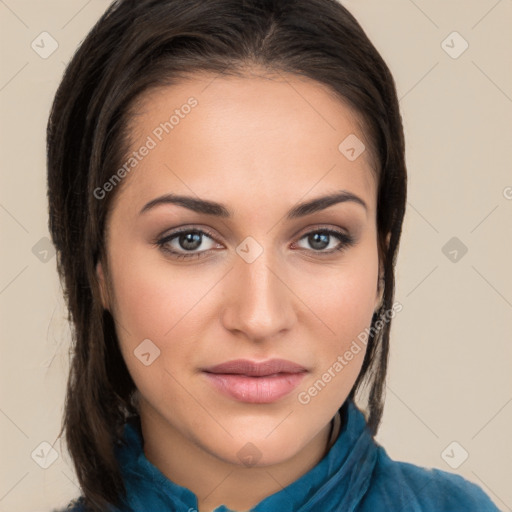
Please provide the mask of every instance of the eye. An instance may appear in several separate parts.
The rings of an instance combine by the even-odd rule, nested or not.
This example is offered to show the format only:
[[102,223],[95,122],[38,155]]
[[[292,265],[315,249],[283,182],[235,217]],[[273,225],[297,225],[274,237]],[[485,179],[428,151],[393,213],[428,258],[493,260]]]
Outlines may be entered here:
[[302,237],[299,241],[305,240],[306,244],[310,247],[300,247],[306,249],[312,248],[314,252],[322,254],[331,254],[338,251],[341,251],[355,244],[355,241],[353,237],[340,231],[329,229],[321,229],[319,230],[311,231]]
[[[223,246],[215,241],[213,234],[205,230],[196,228],[182,228],[171,233],[155,241],[154,244],[171,257],[177,259],[188,259],[193,258],[197,259],[206,256],[210,251]],[[344,250],[355,244],[355,239],[351,236],[340,231],[325,228],[311,231],[302,236],[296,244],[301,249],[308,250],[320,255],[327,255]],[[299,244],[304,240],[309,247],[304,247]]]
[[[214,248],[217,244],[210,233],[204,230],[198,229],[185,228],[180,230],[175,231],[156,241],[155,244],[166,253],[177,259],[196,258],[202,257],[203,254]],[[198,251],[199,248],[203,250]]]

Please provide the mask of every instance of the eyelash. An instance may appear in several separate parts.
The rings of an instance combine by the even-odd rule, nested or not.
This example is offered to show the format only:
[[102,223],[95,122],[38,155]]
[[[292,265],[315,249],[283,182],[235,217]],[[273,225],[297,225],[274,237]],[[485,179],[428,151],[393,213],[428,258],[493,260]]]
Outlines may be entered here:
[[[173,240],[183,234],[196,234],[205,235],[209,238],[215,241],[214,234],[206,229],[191,228],[189,227],[177,230],[155,241],[154,245],[170,256],[176,259],[183,259],[202,258],[205,254],[214,249],[199,251],[201,252],[180,253],[170,249],[166,245]],[[308,232],[301,236],[300,240],[309,236],[309,235],[321,233],[336,237],[340,240],[340,245],[337,247],[328,251],[310,249],[311,251],[321,256],[326,255],[332,255],[333,253],[342,252],[355,244],[355,239],[351,236],[345,233],[329,228],[320,228]]]

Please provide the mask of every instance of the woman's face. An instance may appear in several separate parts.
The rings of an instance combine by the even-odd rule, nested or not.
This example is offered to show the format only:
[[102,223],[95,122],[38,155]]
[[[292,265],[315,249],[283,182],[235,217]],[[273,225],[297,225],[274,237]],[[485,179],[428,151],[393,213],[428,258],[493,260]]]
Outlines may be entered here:
[[[376,187],[369,151],[359,144],[366,139],[353,113],[318,83],[286,74],[277,79],[259,77],[229,78],[196,75],[194,79],[145,95],[131,124],[132,145],[124,171],[102,189],[108,193],[120,186],[107,222],[107,246],[110,294],[105,282],[106,267],[97,266],[105,305],[114,316],[123,357],[140,394],[141,418],[149,424],[224,461],[239,464],[244,450],[254,450],[257,465],[278,463],[294,456],[326,427],[351,390],[364,359],[365,347],[356,337],[370,326],[372,315],[379,302],[376,215]],[[268,377],[244,376],[214,376],[203,369],[240,358],[256,362],[275,358],[285,359],[305,368],[300,374]],[[334,194],[345,194],[345,201],[316,204],[315,199]],[[170,194],[190,198],[177,203],[154,200]]]

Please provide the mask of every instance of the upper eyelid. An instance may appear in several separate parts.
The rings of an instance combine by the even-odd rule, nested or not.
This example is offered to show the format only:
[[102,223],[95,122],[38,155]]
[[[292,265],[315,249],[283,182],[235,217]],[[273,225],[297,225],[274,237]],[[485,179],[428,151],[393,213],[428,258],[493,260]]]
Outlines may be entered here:
[[203,235],[205,235],[212,239],[212,240],[217,241],[215,235],[211,231],[204,228],[192,227],[186,227],[182,228],[177,228],[171,232],[157,237],[157,241],[167,240],[171,240],[175,238],[181,234],[193,232],[198,232]]

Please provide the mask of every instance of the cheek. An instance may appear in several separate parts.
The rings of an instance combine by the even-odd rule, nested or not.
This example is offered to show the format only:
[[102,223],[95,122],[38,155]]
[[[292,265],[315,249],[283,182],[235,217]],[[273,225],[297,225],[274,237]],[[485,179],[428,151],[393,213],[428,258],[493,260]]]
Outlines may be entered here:
[[322,350],[315,350],[316,362],[314,376],[301,388],[298,397],[298,402],[307,407],[311,414],[318,414],[325,409],[342,403],[352,387],[360,371],[366,351],[367,338],[376,303],[378,272],[378,258],[376,244],[369,243],[348,254],[341,264],[337,266],[336,271],[331,268],[324,268],[313,276],[308,274],[303,287],[299,293],[315,315],[309,314],[310,321],[303,324],[310,329],[308,337],[322,345]]
[[295,277],[295,281],[298,285],[297,293],[304,301],[311,311],[310,315],[317,315],[318,325],[323,324],[325,336],[336,344],[343,344],[352,339],[369,325],[376,305],[378,273],[378,263],[377,250],[365,250],[361,246],[361,250],[355,250],[346,257],[336,268],[327,266],[318,268],[316,272],[303,272]]
[[304,324],[310,328],[309,337],[323,348],[315,351],[315,363],[314,375],[298,390],[297,401],[312,417],[332,414],[346,398],[358,376],[365,356],[367,338],[375,305],[377,291],[378,257],[370,252],[346,260],[346,264],[339,267],[336,273],[331,272],[308,278],[303,289],[304,296],[315,315],[310,315],[311,321]]
[[132,338],[137,339],[151,338],[160,339],[169,334],[175,329],[191,310],[201,306],[200,302],[211,286],[210,279],[206,273],[201,273],[201,279],[194,278],[194,272],[190,266],[188,270],[168,263],[166,259],[147,251],[132,252],[129,259],[122,256],[116,258],[113,273],[116,317]]
[[[112,272],[115,302],[114,315],[121,352],[131,375],[137,387],[143,396],[157,396],[157,400],[168,400],[159,393],[172,394],[177,403],[181,398],[173,394],[173,378],[164,370],[170,370],[173,375],[193,364],[194,350],[194,336],[200,328],[196,319],[206,317],[206,300],[201,301],[212,287],[214,283],[212,277],[205,276],[201,279],[191,279],[192,271],[178,271],[163,260],[156,260],[143,254],[138,256],[134,251],[129,258],[117,257]],[[141,354],[149,353],[146,362]]]

